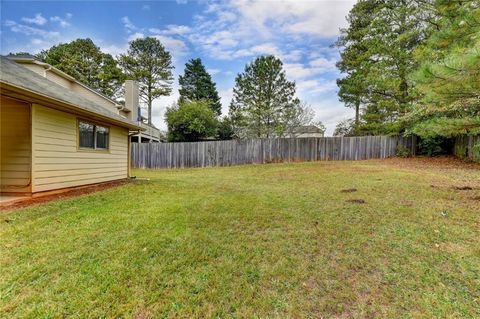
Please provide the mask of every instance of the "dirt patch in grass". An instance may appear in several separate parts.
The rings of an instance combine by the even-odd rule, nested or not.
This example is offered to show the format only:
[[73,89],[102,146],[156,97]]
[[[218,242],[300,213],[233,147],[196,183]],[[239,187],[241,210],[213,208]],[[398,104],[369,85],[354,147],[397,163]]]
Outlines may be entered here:
[[344,193],[350,193],[355,192],[358,190],[355,188],[346,188],[348,189],[343,189],[339,192]]
[[473,197],[469,198],[474,201],[480,201],[480,196],[475,196]]
[[148,319],[153,318],[152,314],[150,312],[143,308],[142,308],[138,310],[133,316],[134,319]]
[[[91,185],[50,192],[43,194],[35,194],[31,197],[28,197],[14,202],[2,204],[0,208],[0,213],[11,211],[17,209],[39,204],[48,202],[59,199],[63,199],[80,196],[96,192],[105,190],[110,188],[115,187],[129,183],[132,180],[120,180],[93,185]],[[10,221],[4,220],[8,223]]]
[[454,186],[453,188],[456,190],[473,190],[473,188],[469,186]]
[[361,199],[350,199],[345,201],[348,203],[351,203],[362,204],[366,203],[365,200]]

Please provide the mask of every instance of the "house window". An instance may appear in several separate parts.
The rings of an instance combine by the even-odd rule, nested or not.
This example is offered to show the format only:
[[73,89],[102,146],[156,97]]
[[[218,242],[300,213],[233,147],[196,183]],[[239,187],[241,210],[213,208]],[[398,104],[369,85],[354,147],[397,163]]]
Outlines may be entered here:
[[95,124],[83,121],[79,121],[79,127],[78,125],[79,133],[79,147],[89,149],[108,150],[109,146],[109,128],[105,127]]

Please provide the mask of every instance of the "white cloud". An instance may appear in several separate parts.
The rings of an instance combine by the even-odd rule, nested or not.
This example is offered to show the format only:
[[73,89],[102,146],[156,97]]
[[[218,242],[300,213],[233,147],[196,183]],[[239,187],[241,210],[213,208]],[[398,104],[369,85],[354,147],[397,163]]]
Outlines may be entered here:
[[287,77],[296,80],[309,78],[313,77],[317,77],[328,72],[337,72],[335,65],[336,60],[332,60],[321,58],[309,62],[309,64],[297,63],[285,63],[284,65],[287,75]]
[[188,48],[184,41],[175,38],[162,35],[154,35],[153,37],[157,38],[166,48],[168,51],[172,53],[174,59],[179,56],[183,56],[184,55],[188,52]]
[[231,7],[239,12],[243,18],[251,23],[256,27],[260,26],[261,29],[270,24],[285,32],[297,34],[308,34],[312,36],[316,36],[329,37],[338,35],[338,28],[346,25],[345,17],[355,2],[355,0],[336,0],[314,1],[302,1],[290,0],[278,1],[273,4],[269,1],[253,0],[235,0],[231,2]]
[[229,111],[229,106],[231,101],[233,97],[233,88],[227,88],[229,89],[221,90],[219,91],[219,95],[221,99],[222,107],[222,115],[227,115]]
[[[127,40],[130,41],[148,36],[151,36],[157,39],[165,46],[167,50],[171,52],[174,60],[180,56],[184,56],[188,51],[188,47],[184,40],[181,39],[181,36],[186,33],[190,32],[190,28],[183,25],[168,25],[165,29],[153,28],[140,28],[133,24],[133,22],[126,16],[121,19],[128,35]],[[123,52],[123,47],[111,46],[107,49],[111,52]]]
[[102,51],[106,53],[110,54],[113,56],[117,56],[121,54],[125,54],[127,52],[128,48],[128,44],[124,44],[126,45],[119,45],[121,46],[115,45],[105,45],[101,47]]
[[151,9],[150,5],[146,4],[145,4],[143,5],[142,6],[142,10],[149,11]]
[[270,43],[266,43],[262,44],[256,45],[248,49],[242,49],[232,53],[231,56],[232,58],[243,57],[251,56],[266,55],[274,55],[278,56],[281,54],[280,51],[274,44]]
[[[178,83],[179,82],[175,81],[172,86],[172,91],[171,95],[167,96],[163,96],[153,101],[152,108],[152,120],[155,125],[161,130],[167,130],[167,127],[164,118],[165,113],[166,109],[176,102],[177,102],[179,98],[179,94],[178,90],[179,88]],[[143,114],[146,114],[146,110],[142,110]]]
[[183,25],[168,25],[164,28],[166,29],[153,28],[149,28],[148,31],[154,34],[173,35],[183,35],[188,33],[192,31],[190,27]]
[[352,118],[354,114],[353,110],[345,107],[342,103],[337,100],[332,98],[327,99],[323,98],[319,98],[321,99],[311,101],[311,108],[315,111],[316,115],[316,119],[321,120],[326,127],[326,135],[333,135],[333,132],[337,123],[345,119]]
[[281,55],[282,60],[290,62],[297,62],[302,59],[303,54],[304,54],[302,50],[298,49],[295,49]]
[[23,17],[20,19],[24,22],[30,24],[34,24],[40,26],[41,26],[46,24],[48,20],[47,19],[43,17],[41,13],[37,13],[33,18]]
[[121,18],[121,22],[123,23],[125,28],[126,28],[127,32],[130,33],[138,30],[138,29],[130,20],[128,16],[125,16]]
[[300,63],[285,63],[284,66],[285,69],[287,74],[287,77],[294,79],[301,79],[313,76],[317,74],[318,74],[318,69],[316,68],[305,66],[304,64]]
[[151,33],[156,34],[161,34],[162,32],[162,30],[157,28],[150,28],[147,30]]
[[202,49],[209,57],[220,59],[231,59],[259,54],[277,54],[292,62],[300,61],[302,54],[292,43],[293,50],[278,47],[273,50],[262,50],[258,47],[267,43],[272,46],[279,42],[283,44],[296,41],[306,43],[315,38],[332,38],[338,35],[339,28],[346,25],[345,17],[355,0],[301,1],[291,0],[277,1],[247,0],[233,0],[224,2],[209,3],[203,14],[195,16],[193,32],[188,38],[193,43]]
[[25,25],[17,23],[14,21],[10,20],[6,20],[4,24],[4,26],[9,27],[12,32],[19,33],[29,36],[39,36],[43,38],[50,38],[48,39],[58,38],[60,35],[60,33],[56,31],[49,31],[42,29]]
[[128,36],[128,42],[141,38],[143,38],[146,36],[142,33],[140,32],[136,32]]
[[221,72],[221,70],[219,69],[207,69],[206,71],[211,75],[215,75]]
[[46,42],[41,39],[34,38],[33,40],[32,38],[31,42],[30,40],[31,44],[36,45],[41,45],[45,43]]
[[333,93],[337,90],[336,80],[311,79],[306,80],[300,80],[296,82],[297,88],[297,93],[300,95],[307,95],[311,97],[317,96],[321,94],[328,93]]
[[64,28],[65,27],[70,26],[70,23],[58,16],[52,16],[54,17],[50,17],[50,21],[55,22],[57,22],[60,26]]
[[313,67],[326,71],[336,70],[336,65],[335,65],[337,60],[332,58],[333,59],[329,59],[321,57],[322,58],[313,59],[315,60],[310,61],[310,65]]
[[183,25],[168,25],[165,30],[164,34],[175,34],[182,35],[191,32],[191,28],[187,26]]
[[202,43],[205,45],[217,45],[223,48],[227,48],[231,47],[232,48],[238,45],[239,41],[235,39],[231,32],[226,30],[223,30],[221,31],[214,32],[204,38]]
[[[65,34],[63,28],[70,25],[68,21],[72,16],[72,14],[66,13],[63,19],[59,16],[52,16],[47,19],[39,13],[32,18],[21,18],[19,22],[11,20],[7,20],[2,24],[2,29],[7,29],[11,32],[13,37],[16,41],[8,40],[9,42],[8,48],[2,48],[7,52],[18,52],[22,51],[36,53],[59,43],[63,43],[71,41],[72,39],[70,35]],[[20,34],[24,36],[20,37],[14,34]],[[53,22],[48,25],[48,21]]]

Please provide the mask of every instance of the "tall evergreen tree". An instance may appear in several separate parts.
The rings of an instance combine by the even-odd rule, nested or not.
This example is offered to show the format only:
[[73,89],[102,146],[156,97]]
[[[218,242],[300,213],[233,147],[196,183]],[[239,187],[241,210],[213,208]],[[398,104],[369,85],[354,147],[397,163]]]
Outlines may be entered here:
[[370,134],[398,133],[403,130],[398,119],[411,109],[418,96],[414,83],[411,79],[411,75],[418,66],[413,58],[414,51],[424,40],[428,29],[425,22],[425,6],[430,0],[421,1],[415,0],[361,0],[354,6],[349,16],[350,26],[342,31],[337,44],[343,48],[341,59],[338,65],[339,69],[346,74],[344,78],[338,80],[340,98],[349,106],[354,105],[358,109],[362,109],[361,117],[357,115],[357,133]]
[[40,52],[37,56],[39,59],[74,77],[75,79],[113,99],[119,99],[125,76],[117,64],[117,61],[109,54],[104,53],[94,44],[92,40],[88,39],[78,39],[67,43],[56,45],[46,50]]
[[461,134],[480,134],[480,6],[478,1],[458,1],[438,0],[435,7],[440,18],[435,23],[431,37],[421,46],[416,50],[416,57],[420,64],[419,70],[415,73],[413,78],[417,83],[420,90],[423,94],[423,98],[416,106],[414,112],[406,119],[413,122],[412,132],[426,138],[431,138],[437,136],[449,137]]
[[251,63],[246,65],[244,72],[237,75],[233,92],[233,98],[230,107],[230,114],[233,124],[234,129],[238,137],[265,137],[280,136],[284,134],[286,130],[286,126],[289,121],[289,117],[295,114],[300,105],[299,99],[295,96],[296,90],[295,83],[288,81],[281,60],[271,55],[258,57]]
[[338,93],[340,100],[348,107],[353,107],[355,111],[355,117],[354,126],[358,127],[360,123],[360,111],[361,105],[365,103],[365,99],[367,95],[366,75],[368,74],[368,69],[372,61],[371,53],[369,49],[371,45],[372,39],[369,35],[369,28],[373,18],[375,10],[382,1],[376,0],[364,0],[357,3],[348,14],[347,19],[350,27],[340,30],[340,35],[334,46],[342,48],[341,57],[336,67],[346,76],[337,80],[337,84],[340,88]]
[[180,87],[179,91],[180,95],[180,102],[188,101],[203,100],[208,101],[211,108],[218,117],[221,113],[221,109],[222,107],[216,86],[216,85],[212,80],[211,76],[206,70],[200,58],[192,59],[186,63],[185,68],[184,75],[179,77],[179,81]]
[[124,69],[128,77],[139,82],[140,86],[140,96],[143,101],[147,103],[148,111],[148,123],[152,124],[152,104],[155,99],[161,96],[168,96],[171,92],[171,86],[173,78],[172,71],[173,67],[170,53],[165,48],[158,39],[150,37],[133,40],[129,44],[129,48],[127,54],[120,55],[119,60],[120,64]]

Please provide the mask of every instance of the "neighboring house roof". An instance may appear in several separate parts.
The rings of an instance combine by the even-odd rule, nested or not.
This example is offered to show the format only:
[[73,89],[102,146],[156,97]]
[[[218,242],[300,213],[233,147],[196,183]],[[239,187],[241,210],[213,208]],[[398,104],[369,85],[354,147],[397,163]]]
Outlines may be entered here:
[[114,113],[77,93],[69,90],[62,86],[53,82],[18,64],[2,56],[0,59],[0,84],[4,85],[22,89],[22,90],[36,94],[68,105],[73,109],[85,113],[92,113],[104,119],[109,120],[120,126],[138,130],[143,130],[138,124],[123,117],[118,114]]
[[309,125],[305,126],[300,126],[293,129],[293,132],[296,133],[322,133],[323,135],[324,131],[322,129],[314,125]]

